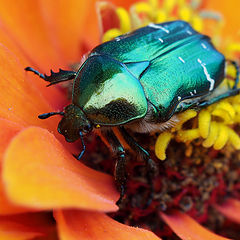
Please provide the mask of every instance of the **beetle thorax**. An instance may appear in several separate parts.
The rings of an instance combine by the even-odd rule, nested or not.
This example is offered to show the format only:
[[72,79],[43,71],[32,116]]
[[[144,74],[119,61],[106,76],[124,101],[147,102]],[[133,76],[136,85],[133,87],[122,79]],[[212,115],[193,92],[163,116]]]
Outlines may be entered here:
[[80,132],[87,133],[91,131],[92,129],[92,124],[87,118],[83,111],[77,106],[73,104],[70,104],[65,108],[64,115],[58,126],[58,132],[64,136],[66,140],[66,141],[71,142],[76,141],[80,136]]

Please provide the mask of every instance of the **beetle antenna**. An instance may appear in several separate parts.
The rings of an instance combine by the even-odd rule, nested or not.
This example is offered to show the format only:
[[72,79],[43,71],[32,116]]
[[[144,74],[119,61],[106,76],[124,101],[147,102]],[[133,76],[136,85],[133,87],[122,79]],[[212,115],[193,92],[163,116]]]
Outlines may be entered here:
[[50,113],[45,113],[38,116],[39,119],[46,119],[54,115],[64,115],[64,112],[48,112]]
[[83,148],[83,149],[79,155],[77,156],[77,160],[80,160],[85,152],[86,148],[84,141],[82,132],[80,131],[79,133]]

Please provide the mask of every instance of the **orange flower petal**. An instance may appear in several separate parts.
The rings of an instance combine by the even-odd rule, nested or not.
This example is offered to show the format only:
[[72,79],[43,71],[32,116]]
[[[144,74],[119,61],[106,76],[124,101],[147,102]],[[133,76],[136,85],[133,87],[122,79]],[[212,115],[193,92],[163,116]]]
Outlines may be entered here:
[[[12,121],[17,122],[21,125],[36,125],[40,126],[47,127],[52,130],[56,131],[57,122],[59,118],[55,118],[50,121],[42,121],[37,118],[39,114],[47,112],[52,111],[52,109],[44,98],[40,95],[39,91],[31,82],[26,80],[24,75],[26,74],[23,69],[24,67],[18,62],[13,54],[7,49],[0,45],[0,90],[1,88],[0,95],[0,117],[5,118]],[[53,94],[51,97],[52,101],[58,99],[59,95],[56,90],[52,89],[49,93]]]
[[235,35],[235,37],[237,33],[240,33],[240,27],[239,23],[240,19],[239,11],[240,7],[240,1],[238,0],[221,1],[221,4],[219,4],[219,0],[214,0],[208,1],[210,0],[205,0],[204,3],[204,8],[208,10],[210,10],[221,13],[225,21],[224,32],[224,34],[229,35]]
[[237,223],[240,223],[240,201],[239,201],[235,199],[229,198],[231,199],[228,199],[222,204],[215,205],[214,207],[221,213],[226,217],[231,220]]
[[[1,64],[1,73],[4,74],[10,78],[11,78],[12,72],[16,72],[20,70],[19,76],[20,75],[24,76],[24,79],[27,75],[29,81],[25,83],[31,85],[37,88],[37,92],[41,92],[41,93],[53,107],[58,108],[58,107],[63,105],[66,101],[64,96],[63,95],[56,87],[46,88],[47,83],[46,82],[35,75],[31,73],[27,73],[23,70],[26,66],[30,66],[32,65],[29,61],[24,54],[10,38],[0,29],[0,42],[4,45],[0,45],[1,49],[2,61],[6,62],[6,64],[5,65]],[[16,63],[16,65],[9,64],[9,62],[13,62],[12,61]],[[23,79],[19,78],[18,81],[23,83]],[[5,84],[9,84],[7,81]],[[55,100],[58,99],[58,101]],[[7,46],[7,51],[6,49]]]
[[2,0],[0,7],[0,13],[1,27],[13,40],[26,55],[30,60],[34,66],[37,66],[41,69],[46,71],[50,66],[63,66],[63,59],[59,54],[53,42],[51,42],[51,39],[47,30],[47,26],[45,25],[41,9],[39,6],[39,1],[26,0],[19,2],[14,1]]
[[17,124],[4,119],[0,119],[0,124],[1,128],[0,135],[0,214],[13,214],[25,212],[27,211],[27,209],[22,207],[17,206],[11,203],[6,196],[4,188],[4,184],[3,184],[1,175],[2,164],[2,160],[4,152],[12,138],[21,130],[22,130],[22,127],[18,125]]
[[[8,145],[11,140],[17,133],[23,129],[23,127],[13,122],[9,121],[5,119],[1,119],[0,117],[0,124],[1,128],[0,135],[0,163],[2,162],[3,154]],[[0,164],[0,168],[1,170],[1,166]]]
[[24,65],[30,64],[29,63],[29,62],[27,58],[23,52],[22,51],[10,37],[1,29],[1,26],[0,29],[0,43],[5,46],[9,49],[11,49],[12,52],[17,56],[18,56],[19,61]]
[[163,219],[169,226],[181,239],[186,240],[190,240],[188,239],[195,240],[226,240],[228,239],[215,234],[203,227],[193,219],[186,214],[182,213],[178,211],[174,211],[170,214],[166,214],[161,212],[160,214]]
[[[6,196],[4,188],[4,183],[3,185],[2,180],[0,180],[0,215],[15,214],[27,212],[31,212],[34,210],[26,208],[19,206],[16,205],[10,202]],[[0,239],[2,239],[1,237]]]
[[118,0],[114,0],[110,1],[113,3],[118,7],[123,7],[128,10],[132,4],[133,4],[139,1],[140,0],[130,0],[126,1]]
[[[54,45],[62,55],[64,60],[67,64],[75,62],[80,60],[80,47],[81,41],[86,32],[82,30],[87,26],[85,19],[88,24],[91,20],[91,18],[87,18],[89,14],[93,15],[95,10],[95,0],[82,1],[76,0],[71,0],[67,1],[63,0],[57,0],[53,1],[39,1],[39,8],[40,8],[47,26],[48,33]],[[95,25],[95,32],[97,29],[97,25]]]
[[101,240],[105,239],[110,240],[124,240],[128,239],[135,240],[160,240],[156,235],[149,231],[140,228],[136,228],[124,225],[115,221],[106,215],[102,213],[83,211],[78,211],[74,210],[64,211],[58,210],[60,211],[56,211],[54,215],[57,222],[59,235],[61,240]]
[[6,151],[5,157],[5,161],[3,165],[3,177],[7,194],[10,199],[15,203],[20,205],[27,206],[38,209],[67,208],[82,208],[103,211],[115,211],[119,208],[115,204],[119,195],[116,191],[112,177],[86,167],[71,156],[56,139],[53,135],[46,130],[36,127],[30,127],[19,133],[12,141]]
[[30,214],[23,214],[8,216],[0,216],[0,239],[9,240],[25,240],[30,239],[48,234],[53,231],[54,231],[54,227],[53,223],[49,220],[50,218],[49,214],[45,213],[32,213]]

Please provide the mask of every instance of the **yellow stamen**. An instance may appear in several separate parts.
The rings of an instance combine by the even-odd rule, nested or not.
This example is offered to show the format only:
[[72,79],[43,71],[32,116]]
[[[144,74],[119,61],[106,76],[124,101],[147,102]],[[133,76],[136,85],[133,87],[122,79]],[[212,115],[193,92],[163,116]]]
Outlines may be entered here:
[[[226,79],[226,77],[222,83],[221,84],[221,88],[222,86],[225,90],[226,88],[226,92],[229,88],[230,90],[234,85],[234,81],[229,79]],[[233,77],[235,78],[235,76],[231,76]],[[232,75],[228,75],[230,76]]]
[[229,128],[227,127],[223,124],[219,124],[219,134],[213,146],[215,148],[213,149],[219,150],[223,148],[227,142],[229,138]]
[[191,8],[187,6],[182,6],[184,7],[180,8],[179,13],[180,20],[181,19],[185,21],[189,21],[188,22],[191,20],[192,14],[192,10]]
[[153,9],[157,9],[158,7],[158,5],[159,1],[157,0],[148,0],[149,4],[151,5]]
[[177,125],[175,125],[177,126],[173,128],[172,131],[175,131],[181,129],[181,126],[187,121],[193,118],[197,115],[197,112],[191,109],[188,110],[182,113],[178,114],[179,121]]
[[138,13],[144,13],[148,15],[149,17],[152,16],[154,11],[152,11],[152,8],[148,3],[144,2],[139,2],[134,5],[135,7],[135,11]]
[[165,154],[168,145],[170,141],[173,136],[170,132],[164,132],[159,135],[155,144],[155,155],[161,160],[165,160],[166,158],[166,152]]
[[113,28],[104,33],[102,40],[102,42],[104,42],[109,41],[122,34],[122,33],[119,29],[115,28]]
[[230,122],[231,120],[230,114],[225,110],[223,109],[215,109],[212,113],[212,115],[220,118],[224,121],[226,122]]
[[207,135],[208,137],[211,121],[211,115],[209,111],[207,110],[202,110],[199,114],[198,120],[199,130],[201,137],[206,138],[207,138]]
[[217,122],[213,121],[212,123],[211,121],[210,131],[208,136],[206,140],[204,141],[203,141],[202,145],[207,148],[211,147],[215,142],[218,136],[218,132],[219,128]]
[[191,129],[189,130],[179,130],[176,137],[177,140],[182,142],[186,142],[191,141],[195,139],[200,137],[200,134],[198,129]]
[[234,104],[233,103],[233,107],[236,113],[236,114],[240,114],[240,104],[236,104],[238,103]]
[[240,52],[240,43],[236,42],[232,42],[234,43],[229,44],[227,48],[228,51],[239,52]]
[[165,22],[167,19],[167,14],[165,10],[161,9],[159,10],[157,10],[155,20],[156,24],[157,23]]
[[122,33],[126,33],[130,31],[131,29],[131,24],[129,15],[127,11],[123,8],[119,7],[120,8],[117,8],[116,12],[119,18],[120,22],[120,29]]
[[172,11],[175,6],[177,1],[175,0],[165,0],[163,3],[163,7],[170,15],[170,11],[171,13]]
[[[185,6],[188,5],[187,0],[178,0],[177,3],[179,7]],[[200,0],[200,1],[201,1],[202,0]]]
[[227,69],[227,70],[226,74],[234,78],[235,78],[236,74],[236,67],[232,65],[228,65],[226,69]]
[[231,143],[235,148],[235,149],[240,150],[240,139],[238,135],[233,130],[229,128],[229,140]]
[[221,109],[225,110],[229,114],[231,118],[234,118],[236,113],[235,112],[235,111],[233,107],[229,102],[225,101],[222,101],[218,103],[216,107],[217,109]]
[[203,21],[200,17],[200,16],[196,14],[196,15],[193,16],[191,22],[193,27],[196,31],[201,32],[203,31]]

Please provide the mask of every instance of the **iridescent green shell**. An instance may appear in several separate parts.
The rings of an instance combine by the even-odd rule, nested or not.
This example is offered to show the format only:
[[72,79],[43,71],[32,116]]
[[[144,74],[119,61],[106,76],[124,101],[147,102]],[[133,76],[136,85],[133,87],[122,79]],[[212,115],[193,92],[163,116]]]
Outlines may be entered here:
[[79,71],[74,82],[73,103],[81,108],[89,120],[96,124],[109,125],[109,126],[122,124],[140,118],[144,117],[147,111],[147,101],[142,86],[138,80],[127,68],[124,64],[104,55],[93,55],[88,58]]
[[88,58],[79,71],[74,83],[73,98],[73,103],[80,107],[84,111],[86,115],[93,123],[105,125],[116,125],[123,124],[138,119],[142,118],[147,114],[148,103],[154,106],[157,112],[156,117],[160,123],[166,121],[177,111],[178,104],[184,100],[208,95],[220,84],[224,77],[225,60],[224,56],[215,49],[209,38],[195,31],[188,23],[181,21],[174,21],[161,24],[152,24],[128,34],[120,36],[113,40],[100,45],[93,49]]

